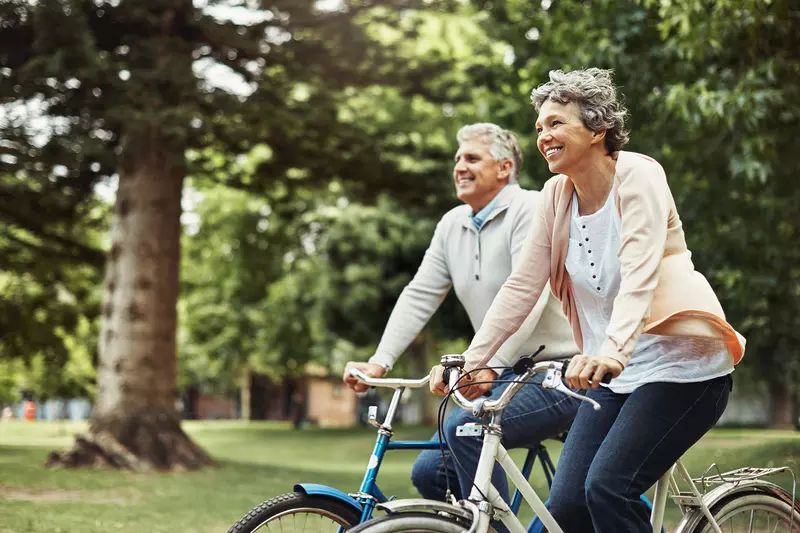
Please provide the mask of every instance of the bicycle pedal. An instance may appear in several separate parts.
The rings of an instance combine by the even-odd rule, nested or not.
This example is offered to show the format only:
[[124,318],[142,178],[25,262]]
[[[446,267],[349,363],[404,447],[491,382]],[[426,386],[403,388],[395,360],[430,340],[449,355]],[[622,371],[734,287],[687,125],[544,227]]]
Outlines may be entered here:
[[477,436],[481,436],[483,432],[483,426],[474,422],[470,422],[463,425],[458,426],[456,432],[457,437]]

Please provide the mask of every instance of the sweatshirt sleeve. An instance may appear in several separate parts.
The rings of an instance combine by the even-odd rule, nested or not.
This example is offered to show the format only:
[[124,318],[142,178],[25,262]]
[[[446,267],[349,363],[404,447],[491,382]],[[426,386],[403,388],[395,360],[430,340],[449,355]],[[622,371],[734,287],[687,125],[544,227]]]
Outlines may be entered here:
[[399,357],[422,330],[447,295],[452,284],[445,256],[444,243],[447,221],[446,216],[438,223],[431,242],[414,277],[403,290],[391,313],[375,354],[369,359],[369,363],[382,364],[391,368]]

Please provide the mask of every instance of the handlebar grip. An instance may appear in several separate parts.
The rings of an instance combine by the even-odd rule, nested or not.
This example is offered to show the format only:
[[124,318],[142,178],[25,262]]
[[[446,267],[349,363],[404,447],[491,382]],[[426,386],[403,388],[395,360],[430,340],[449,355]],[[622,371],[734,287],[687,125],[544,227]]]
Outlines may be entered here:
[[454,367],[445,367],[443,373],[443,382],[445,385],[449,385],[450,381],[450,374],[457,369]]
[[[603,377],[600,382],[603,384],[609,384],[612,379],[612,375],[609,371]],[[593,381],[589,379],[589,384],[593,383]]]

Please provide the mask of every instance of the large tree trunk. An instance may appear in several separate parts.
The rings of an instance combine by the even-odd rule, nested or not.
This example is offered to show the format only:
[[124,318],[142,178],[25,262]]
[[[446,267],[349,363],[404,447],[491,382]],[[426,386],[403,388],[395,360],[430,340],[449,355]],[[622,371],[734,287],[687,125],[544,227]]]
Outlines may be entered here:
[[50,454],[48,466],[107,466],[138,471],[196,469],[213,463],[208,455],[191,441],[181,429],[177,405],[176,347],[177,303],[179,279],[181,191],[185,170],[182,157],[168,153],[162,142],[151,140],[121,175],[111,227],[112,248],[107,261],[97,376],[97,394],[88,433],[77,437],[74,447],[67,452]]

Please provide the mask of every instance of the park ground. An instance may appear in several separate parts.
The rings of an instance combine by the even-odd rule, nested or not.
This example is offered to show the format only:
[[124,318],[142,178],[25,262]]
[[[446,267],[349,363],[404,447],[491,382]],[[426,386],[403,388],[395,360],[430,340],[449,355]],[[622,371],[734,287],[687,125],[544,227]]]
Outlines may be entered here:
[[[5,421],[0,422],[0,533],[223,533],[252,507],[266,499],[291,490],[295,482],[317,482],[354,492],[361,480],[375,437],[374,430],[363,428],[343,430],[308,429],[297,431],[282,423],[221,421],[184,423],[185,430],[218,461],[218,467],[196,472],[168,474],[137,474],[97,470],[48,470],[42,466],[49,451],[66,448],[84,424]],[[782,431],[717,429],[711,432],[687,454],[685,461],[691,473],[697,477],[713,462],[724,470],[742,466],[790,466],[800,476],[800,432]],[[384,492],[406,498],[416,494],[407,478],[416,452],[400,451],[388,453],[378,479]],[[397,428],[396,438],[426,438],[432,429],[422,427]],[[677,522],[680,512],[670,507],[667,516],[668,526]],[[546,494],[546,485],[540,475],[534,476],[533,486]],[[791,490],[791,476],[777,477],[777,483]],[[554,443],[547,446],[555,458],[560,448]],[[514,454],[521,463],[521,451]]]

